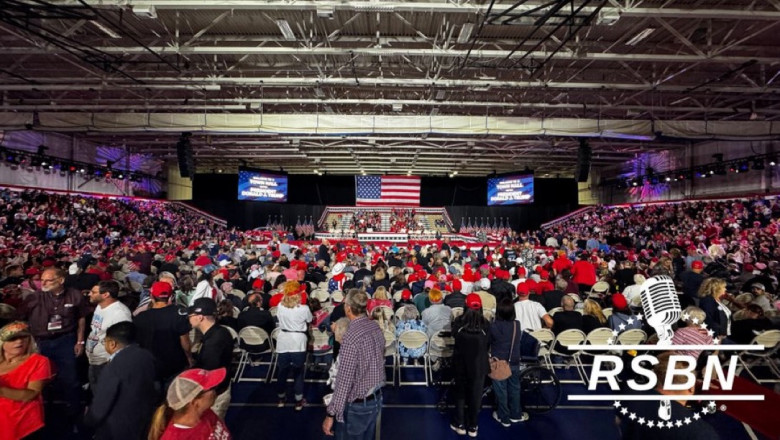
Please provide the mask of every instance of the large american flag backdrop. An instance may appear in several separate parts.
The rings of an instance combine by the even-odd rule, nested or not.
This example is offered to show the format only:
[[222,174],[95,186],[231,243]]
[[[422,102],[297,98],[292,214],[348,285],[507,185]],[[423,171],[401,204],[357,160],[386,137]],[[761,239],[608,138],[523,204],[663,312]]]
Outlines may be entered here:
[[395,176],[387,175],[385,176],[356,176],[356,206],[360,207],[377,206],[404,206],[415,207],[420,206],[420,176]]

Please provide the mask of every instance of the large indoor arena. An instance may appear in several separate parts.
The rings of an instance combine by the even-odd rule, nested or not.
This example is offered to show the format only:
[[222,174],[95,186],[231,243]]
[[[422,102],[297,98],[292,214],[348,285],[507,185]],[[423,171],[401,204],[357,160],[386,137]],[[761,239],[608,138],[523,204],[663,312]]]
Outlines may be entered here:
[[458,438],[600,440],[780,440],[780,131],[780,0],[0,0],[0,440],[454,439]]

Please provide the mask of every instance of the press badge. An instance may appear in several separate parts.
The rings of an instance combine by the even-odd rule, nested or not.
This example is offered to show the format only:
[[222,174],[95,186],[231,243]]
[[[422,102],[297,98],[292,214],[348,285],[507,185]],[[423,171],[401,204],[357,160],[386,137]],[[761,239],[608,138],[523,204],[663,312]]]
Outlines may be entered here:
[[52,331],[61,330],[62,328],[63,323],[62,316],[58,314],[54,314],[56,315],[51,315],[48,324],[47,329],[48,331]]

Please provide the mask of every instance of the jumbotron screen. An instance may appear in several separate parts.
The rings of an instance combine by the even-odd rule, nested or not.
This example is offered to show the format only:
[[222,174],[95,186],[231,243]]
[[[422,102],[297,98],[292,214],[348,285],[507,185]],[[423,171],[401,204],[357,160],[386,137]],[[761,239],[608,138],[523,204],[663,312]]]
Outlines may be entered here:
[[488,206],[499,205],[527,204],[534,202],[534,174],[527,175],[512,175],[488,178],[487,185],[487,202]]
[[238,200],[244,200],[264,202],[287,202],[288,192],[288,176],[283,174],[270,173],[265,171],[246,168],[239,168],[238,181]]

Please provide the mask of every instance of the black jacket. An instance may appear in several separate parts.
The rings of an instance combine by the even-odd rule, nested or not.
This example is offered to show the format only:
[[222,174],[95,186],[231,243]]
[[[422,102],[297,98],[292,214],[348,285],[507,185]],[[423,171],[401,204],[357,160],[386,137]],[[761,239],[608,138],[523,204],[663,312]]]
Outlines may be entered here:
[[150,352],[136,345],[130,345],[118,352],[113,359],[103,368],[96,386],[93,400],[85,417],[85,423],[95,429],[95,439],[116,440],[123,439],[132,440],[145,439],[151,418],[158,401],[158,395],[155,386],[155,360]]

